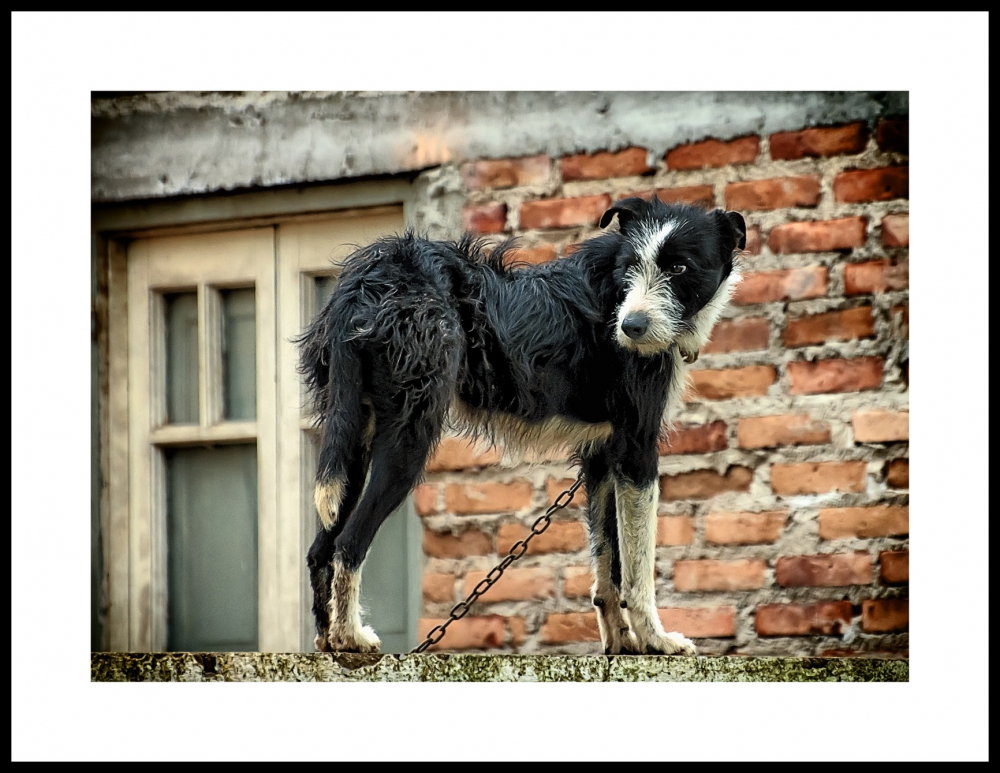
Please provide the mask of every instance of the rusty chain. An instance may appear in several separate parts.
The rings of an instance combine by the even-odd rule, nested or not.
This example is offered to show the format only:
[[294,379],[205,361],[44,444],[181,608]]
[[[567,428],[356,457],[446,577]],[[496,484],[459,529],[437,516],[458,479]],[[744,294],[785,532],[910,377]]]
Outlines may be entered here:
[[429,647],[439,642],[444,636],[449,625],[465,616],[479,597],[486,593],[500,578],[507,567],[527,552],[530,541],[549,527],[551,516],[558,511],[567,507],[583,482],[584,474],[582,468],[573,485],[559,494],[553,504],[532,524],[530,533],[522,540],[518,540],[510,549],[502,561],[489,572],[484,579],[479,582],[465,600],[461,601],[452,608],[446,621],[432,628],[425,639],[410,654],[422,653]]

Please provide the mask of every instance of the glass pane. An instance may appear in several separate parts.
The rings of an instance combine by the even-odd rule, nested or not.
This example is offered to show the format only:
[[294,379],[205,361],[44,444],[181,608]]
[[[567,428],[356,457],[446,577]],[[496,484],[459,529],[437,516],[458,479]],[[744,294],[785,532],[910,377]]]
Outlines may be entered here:
[[224,418],[231,420],[251,420],[256,418],[256,346],[255,323],[255,293],[253,288],[234,290],[225,290],[220,293],[222,300],[222,341]]
[[166,322],[167,423],[199,423],[199,396],[198,375],[199,369],[198,346],[198,305],[196,292],[164,294]]
[[171,449],[166,452],[168,485],[168,648],[173,651],[252,651],[257,649],[258,568],[257,461],[255,445],[235,445],[212,448]]
[[318,311],[323,308],[333,291],[336,285],[336,277],[331,276],[325,277],[316,277],[316,309],[313,311]]

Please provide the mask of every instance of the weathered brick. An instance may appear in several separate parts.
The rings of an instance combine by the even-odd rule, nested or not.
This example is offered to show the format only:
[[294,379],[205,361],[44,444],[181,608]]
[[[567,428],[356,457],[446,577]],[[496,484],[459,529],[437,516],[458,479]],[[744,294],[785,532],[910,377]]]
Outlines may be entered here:
[[908,154],[908,119],[881,119],[876,128],[875,137],[879,148],[886,152],[895,152]]
[[745,252],[750,255],[759,255],[762,249],[763,239],[760,226],[752,225],[747,227]]
[[665,439],[661,439],[659,443],[659,453],[663,455],[708,453],[725,449],[727,445],[727,428],[725,422],[717,421],[709,424],[694,426],[676,426]]
[[564,181],[598,179],[640,175],[650,170],[647,160],[647,152],[645,148],[632,147],[616,152],[599,152],[592,154],[582,154],[563,157],[561,161],[562,176]]
[[887,167],[879,169],[851,170],[842,172],[835,176],[833,183],[834,199],[839,202],[850,203],[880,201],[907,198],[909,194],[908,179],[908,167]]
[[657,518],[656,541],[657,546],[669,546],[686,545],[693,543],[694,527],[694,519],[687,516],[665,516]]
[[705,539],[707,543],[732,545],[749,544],[765,544],[775,542],[782,532],[787,521],[788,511],[766,511],[764,512],[718,512],[710,513],[705,516]]
[[881,222],[881,238],[883,246],[892,247],[909,247],[909,231],[908,222],[909,218],[908,214],[900,214],[886,215]]
[[787,347],[795,347],[841,340],[853,340],[874,336],[874,319],[871,307],[864,306],[855,308],[812,315],[788,321],[783,332],[783,341]]
[[[518,568],[508,567],[502,577],[480,598],[486,603],[509,601],[550,598],[554,596],[554,574],[551,568]],[[464,578],[462,593],[463,598],[467,597],[473,590],[487,575],[487,571],[469,571]]]
[[820,539],[859,538],[867,538],[887,536],[904,536],[909,533],[908,506],[881,505],[877,506],[820,509],[818,517]]
[[416,486],[413,493],[414,499],[414,503],[417,514],[421,516],[429,515],[437,512],[438,490],[438,486],[434,484],[421,484]]
[[771,229],[767,241],[772,252],[785,254],[790,253],[831,251],[849,249],[864,245],[866,238],[867,219],[863,217],[850,217],[826,221],[795,222],[777,226]]
[[903,489],[908,489],[908,459],[898,459],[889,462],[886,468],[886,482],[889,487]]
[[623,199],[636,196],[650,202],[655,194],[663,203],[683,203],[695,205],[707,209],[714,207],[715,201],[714,187],[710,185],[699,185],[672,188],[646,189],[624,193],[618,198]]
[[826,635],[839,635],[850,626],[853,614],[851,602],[847,601],[833,601],[808,605],[800,604],[769,604],[756,607],[755,626],[758,636]]
[[556,258],[556,250],[554,245],[541,245],[532,247],[520,247],[509,252],[509,259],[511,263],[526,263],[532,265],[537,265],[551,261]]
[[790,362],[786,366],[791,384],[789,392],[793,395],[860,391],[878,389],[881,384],[884,362],[881,357],[862,357],[851,360],[839,359],[818,360],[814,362]]
[[[488,649],[503,647],[505,635],[505,618],[499,615],[487,615],[483,616],[468,616],[450,624],[447,630],[447,634],[442,640],[428,648],[430,651],[445,650]],[[428,618],[419,618],[417,628],[417,638],[422,641],[433,627],[446,621],[444,619]]]
[[700,560],[679,560],[674,562],[674,589],[681,592],[747,590],[765,587],[766,563],[761,559],[741,559],[725,561],[708,559]]
[[543,184],[549,179],[552,163],[550,157],[543,155],[537,155],[512,159],[480,160],[463,164],[461,170],[464,184],[469,189],[504,188],[525,185]]
[[819,494],[835,491],[858,493],[865,490],[866,466],[865,462],[813,462],[782,464],[773,464],[771,468],[771,487],[774,493],[781,495]]
[[735,636],[735,608],[730,606],[712,608],[661,608],[656,611],[665,631],[670,632],[678,632],[687,637],[694,638],[726,638]]
[[890,442],[908,440],[909,420],[909,412],[875,410],[873,411],[860,411],[853,413],[852,422],[855,443],[869,443]]
[[713,470],[699,470],[673,475],[665,475],[660,478],[661,499],[665,501],[690,500],[704,500],[721,493],[739,491],[744,492],[749,490],[753,475],[749,468],[738,466],[731,466],[723,476]]
[[816,420],[805,414],[753,417],[740,419],[737,428],[737,439],[741,448],[762,448],[786,445],[804,445],[829,443],[831,436],[830,426],[825,422]]
[[467,530],[456,536],[425,530],[423,534],[423,550],[426,555],[439,558],[463,558],[475,555],[486,555],[492,552],[492,541],[489,535],[477,530]]
[[[576,552],[585,548],[588,541],[586,530],[583,524],[578,522],[553,521],[545,532],[533,538],[529,545],[527,555]],[[499,528],[497,536],[497,550],[500,555],[506,555],[516,542],[525,538],[531,530],[521,523],[507,523]]]
[[494,464],[500,460],[500,456],[495,450],[479,448],[464,438],[449,437],[442,439],[434,454],[428,461],[425,469],[429,472],[434,472],[450,470],[458,470],[488,466]]
[[732,164],[746,164],[754,162],[759,152],[759,136],[747,136],[729,141],[721,141],[713,139],[682,145],[668,151],[665,157],[668,168],[672,170],[698,169],[705,167],[720,167]]
[[799,176],[730,183],[725,190],[726,208],[733,210],[771,210],[789,207],[814,207],[819,203],[820,197],[819,179],[812,176]]
[[908,599],[862,600],[862,629],[869,633],[883,633],[908,631]]
[[445,485],[445,507],[448,511],[459,514],[498,513],[522,510],[530,504],[532,495],[532,484],[526,481],[516,481],[508,483],[468,483],[462,484],[454,483]]
[[541,639],[544,643],[555,644],[570,642],[584,642],[601,641],[595,612],[587,612],[585,613],[549,613],[541,630]]
[[826,294],[828,270],[823,266],[811,266],[806,268],[789,269],[761,272],[749,272],[745,274],[735,290],[732,302],[736,305],[744,305],[792,300],[800,300],[821,297]]
[[854,295],[905,289],[909,287],[909,262],[906,258],[898,260],[881,260],[848,264],[844,266],[845,295]]
[[691,387],[693,391],[693,397],[710,400],[722,400],[741,397],[766,395],[769,388],[777,379],[777,373],[774,367],[769,365],[746,366],[748,367],[717,370],[698,370],[691,373]]
[[597,225],[602,215],[612,205],[609,195],[594,195],[596,196],[529,201],[522,204],[520,210],[520,229],[571,227],[579,225]]
[[897,584],[908,583],[909,577],[909,551],[898,551],[892,552],[884,551],[879,554],[879,558],[881,566],[881,578],[884,583],[889,584]]
[[574,597],[589,597],[594,580],[592,572],[589,567],[567,567],[564,571],[564,594],[567,598]]
[[909,339],[908,305],[902,305],[900,306],[894,306],[891,311],[891,316],[899,326],[900,333],[906,338]]
[[717,322],[712,331],[710,340],[702,349],[702,353],[725,353],[729,352],[763,350],[768,348],[770,327],[767,319],[760,317],[732,320],[721,320]]
[[478,234],[490,234],[505,231],[507,208],[505,204],[496,202],[476,205],[468,205],[463,208],[463,227],[468,232]]
[[846,125],[827,127],[813,127],[798,131],[778,132],[770,135],[770,154],[774,160],[793,160],[808,157],[827,157],[837,155],[861,153],[865,148],[869,134],[867,127],[864,123],[859,122]]
[[872,565],[870,556],[864,552],[784,557],[777,558],[775,570],[776,581],[783,587],[839,587],[853,585],[868,585],[872,578]]
[[[562,492],[570,488],[576,480],[568,478],[562,479],[548,478],[546,482],[546,488],[547,500],[549,505],[553,504]],[[575,493],[570,503],[567,507],[571,509],[585,508],[587,504],[587,496],[586,487],[582,486]]]
[[514,616],[507,619],[511,634],[511,644],[517,646],[523,643],[526,637],[526,622],[524,618],[519,616]]
[[423,600],[430,602],[450,602],[454,601],[455,589],[455,576],[452,574],[424,574],[422,578],[422,590]]

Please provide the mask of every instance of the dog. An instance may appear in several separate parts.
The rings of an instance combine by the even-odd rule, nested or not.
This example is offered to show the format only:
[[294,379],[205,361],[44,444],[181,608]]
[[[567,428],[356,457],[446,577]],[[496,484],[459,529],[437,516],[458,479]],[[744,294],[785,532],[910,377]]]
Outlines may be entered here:
[[595,581],[591,591],[605,653],[696,654],[693,643],[678,633],[664,631],[656,611],[654,568],[658,494],[658,443],[680,403],[689,364],[696,358],[739,281],[737,252],[745,248],[746,225],[739,213],[663,203],[656,199],[621,199],[603,214],[599,225],[605,229],[617,215],[618,227],[582,243],[570,256],[535,267],[510,262],[511,241],[488,250],[486,244],[467,235],[457,242],[431,241],[409,232],[374,242],[346,257],[336,290],[299,339],[300,366],[322,433],[314,498],[322,526],[307,554],[319,651],[378,652],[377,633],[362,623],[359,596],[361,567],[378,528],[419,482],[427,459],[448,425],[512,452],[568,447],[581,466],[588,497],[588,526]]

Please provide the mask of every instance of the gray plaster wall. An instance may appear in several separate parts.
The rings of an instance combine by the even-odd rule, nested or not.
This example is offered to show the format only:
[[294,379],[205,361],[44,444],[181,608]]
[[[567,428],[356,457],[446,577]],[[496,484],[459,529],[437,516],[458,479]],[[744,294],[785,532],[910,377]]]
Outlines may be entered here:
[[639,145],[659,156],[676,145],[713,136],[720,139],[857,120],[873,123],[880,117],[909,113],[907,92],[490,92],[188,93],[162,92],[92,100],[92,199],[96,204],[348,179],[374,175],[406,173],[473,158],[495,158],[542,154],[554,156]]

